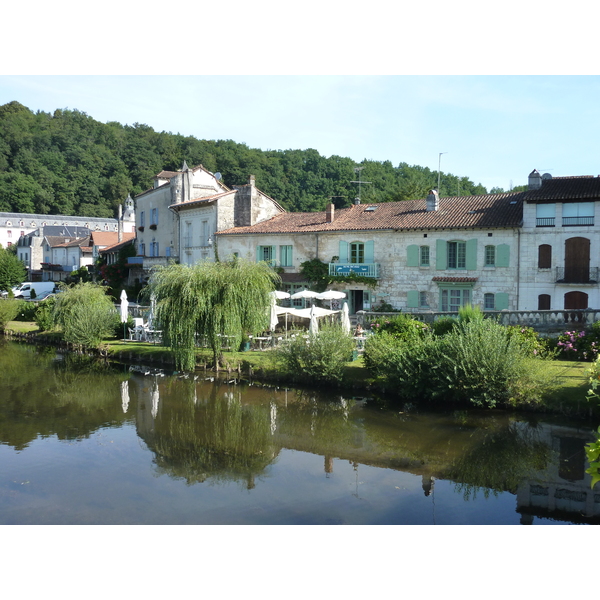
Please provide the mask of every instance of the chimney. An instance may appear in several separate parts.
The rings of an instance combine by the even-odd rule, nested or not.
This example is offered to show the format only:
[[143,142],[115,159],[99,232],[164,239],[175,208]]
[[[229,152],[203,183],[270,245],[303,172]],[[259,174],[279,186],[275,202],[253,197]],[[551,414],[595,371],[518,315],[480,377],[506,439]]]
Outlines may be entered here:
[[123,205],[119,204],[118,211],[118,243],[122,242],[123,221],[123,217],[122,206]]
[[334,220],[335,205],[332,203],[327,207],[326,212],[326,222],[331,224]]
[[248,183],[251,187],[255,187],[255,177],[254,175],[250,175],[249,178]]
[[539,172],[535,169],[529,174],[528,183],[528,190],[536,190],[541,188],[542,184],[542,178]]
[[439,196],[437,190],[431,189],[426,199],[426,209],[428,212],[433,211],[437,211],[439,208]]

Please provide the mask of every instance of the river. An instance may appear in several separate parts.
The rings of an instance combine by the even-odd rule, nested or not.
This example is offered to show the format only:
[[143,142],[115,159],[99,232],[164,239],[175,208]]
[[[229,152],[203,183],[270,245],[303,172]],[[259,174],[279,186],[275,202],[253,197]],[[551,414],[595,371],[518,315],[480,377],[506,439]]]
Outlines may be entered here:
[[206,372],[187,377],[144,368],[112,365],[72,355],[63,356],[50,349],[0,341],[0,524],[470,524],[600,524],[600,489],[591,490],[583,447],[594,438],[595,423],[541,415],[488,411],[424,410],[415,405],[316,390],[286,389],[211,377]]

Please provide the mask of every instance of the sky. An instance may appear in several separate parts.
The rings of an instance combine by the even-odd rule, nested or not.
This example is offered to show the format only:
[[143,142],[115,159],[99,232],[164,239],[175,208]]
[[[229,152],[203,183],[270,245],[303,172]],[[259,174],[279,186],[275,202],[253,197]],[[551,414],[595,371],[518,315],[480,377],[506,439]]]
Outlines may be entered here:
[[484,76],[362,75],[176,75],[172,76],[122,75],[0,75],[0,105],[15,100],[35,111],[53,112],[58,108],[79,109],[100,122],[116,121],[123,124],[144,123],[155,129],[203,139],[230,139],[261,150],[315,149],[323,156],[339,155],[359,162],[364,159],[423,166],[465,177],[488,188],[500,187],[506,190],[526,183],[528,174],[534,169],[556,176],[600,175],[598,144],[600,137],[600,76],[591,75],[578,76],[500,75]]
[[554,11],[541,0],[506,0],[500,5],[464,0],[405,4],[372,0],[368,5],[349,2],[305,0],[301,5],[262,0],[244,4],[229,0],[168,10],[153,0],[141,5],[130,0],[105,0],[101,9],[86,13],[74,0],[55,0],[53,4],[41,3],[27,15],[27,35],[23,35],[21,8],[14,2],[3,8],[4,29],[0,40],[0,105],[15,100],[35,111],[53,112],[57,108],[79,109],[100,122],[143,123],[155,129],[205,139],[229,139],[261,150],[316,149],[322,156],[339,156],[421,166],[463,177],[490,188],[524,185],[532,169],[555,176],[600,175],[597,141],[600,137],[600,72],[597,65],[595,18],[600,8],[590,0],[579,0],[575,10]]

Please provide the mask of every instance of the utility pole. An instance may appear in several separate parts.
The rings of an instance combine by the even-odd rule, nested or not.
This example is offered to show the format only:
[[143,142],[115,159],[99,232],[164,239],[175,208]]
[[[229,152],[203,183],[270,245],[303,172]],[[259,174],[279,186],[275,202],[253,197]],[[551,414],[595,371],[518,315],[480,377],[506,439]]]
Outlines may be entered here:
[[349,181],[352,183],[358,183],[358,196],[355,200],[355,204],[360,204],[361,202],[360,195],[361,197],[361,185],[364,184],[368,184],[372,183],[370,182],[361,181],[360,177],[361,175],[361,171],[365,168],[363,167],[355,167],[354,171],[359,174],[358,175],[358,181]]

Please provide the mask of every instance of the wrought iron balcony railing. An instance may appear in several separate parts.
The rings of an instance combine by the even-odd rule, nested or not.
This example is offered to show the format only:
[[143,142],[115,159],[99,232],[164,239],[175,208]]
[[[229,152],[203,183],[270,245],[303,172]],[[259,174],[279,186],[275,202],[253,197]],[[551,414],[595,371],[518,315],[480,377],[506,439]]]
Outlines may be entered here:
[[329,263],[329,276],[345,276],[353,274],[373,278],[379,278],[379,263]]
[[556,267],[556,283],[563,283],[582,284],[586,283],[593,284],[599,282],[600,272],[600,268],[596,267],[591,267],[574,266],[570,267]]

